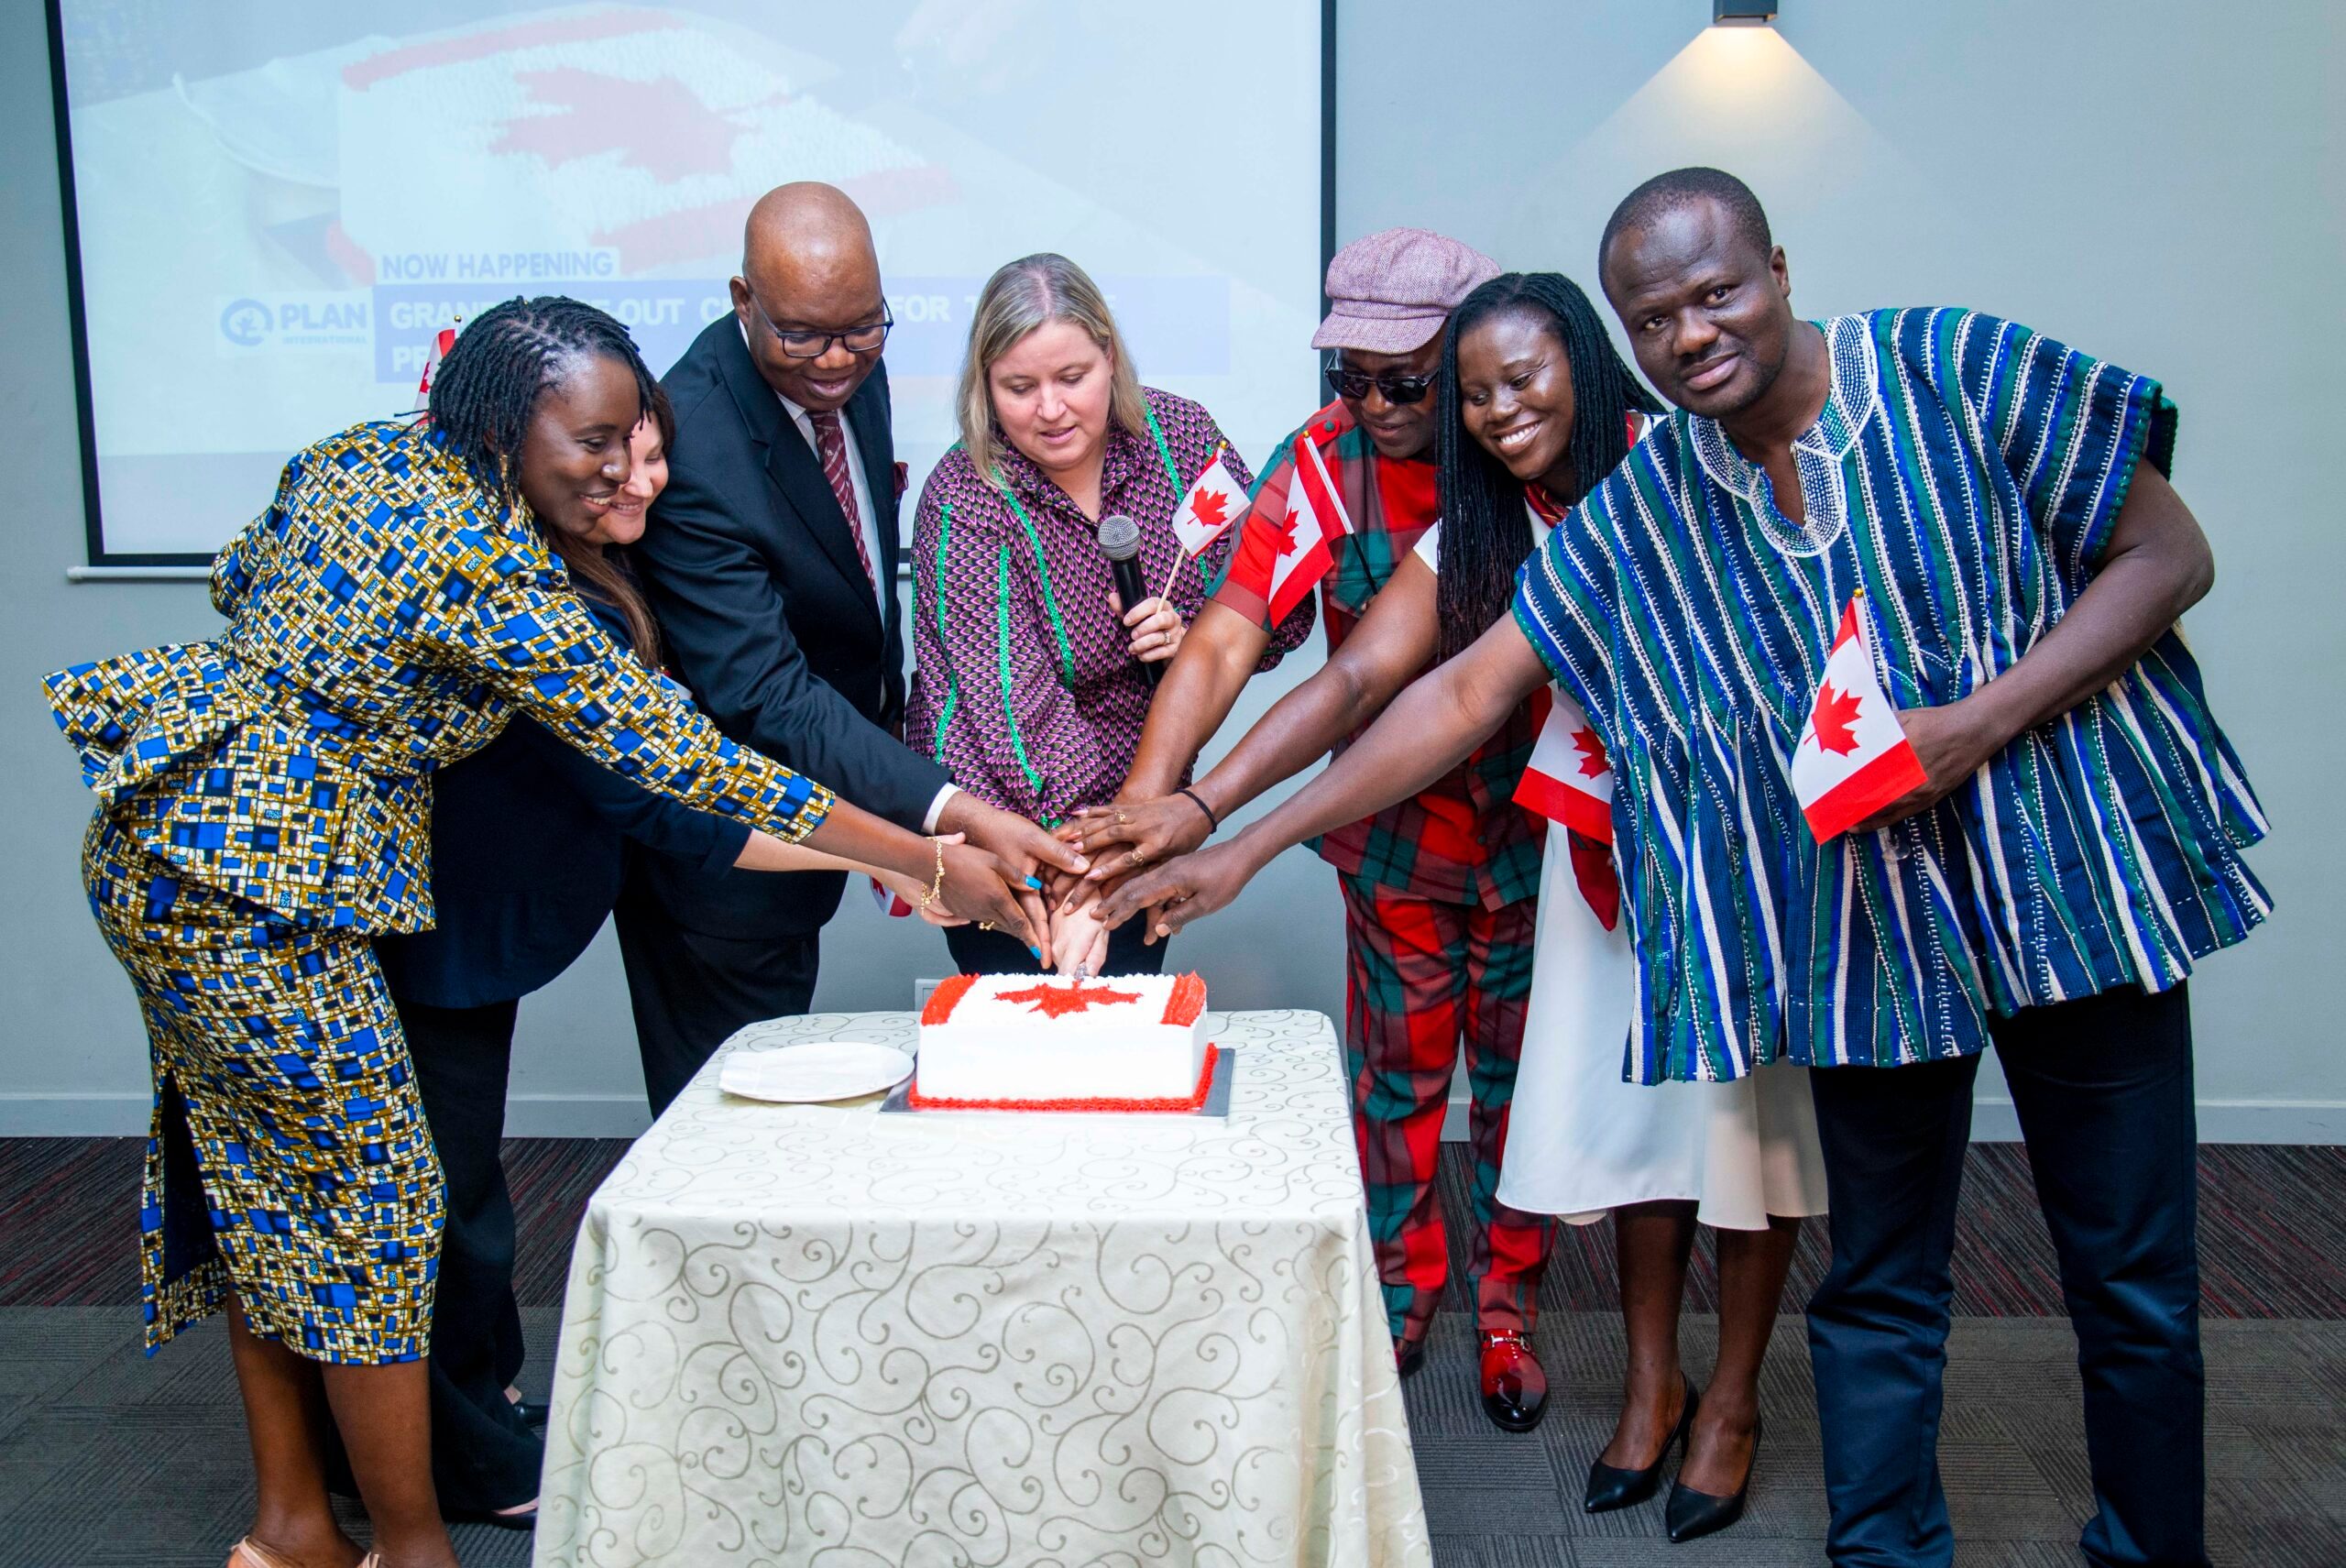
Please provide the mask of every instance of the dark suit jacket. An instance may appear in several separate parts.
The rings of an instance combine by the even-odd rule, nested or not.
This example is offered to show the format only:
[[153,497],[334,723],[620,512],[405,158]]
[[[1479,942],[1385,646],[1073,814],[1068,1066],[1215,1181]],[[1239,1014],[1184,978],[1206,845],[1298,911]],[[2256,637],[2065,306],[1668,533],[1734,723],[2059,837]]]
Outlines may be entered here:
[[[634,556],[675,672],[724,733],[826,784],[854,804],[915,831],[948,773],[894,738],[904,709],[904,634],[893,581],[899,511],[885,367],[877,367],[843,411],[862,457],[882,549],[885,613],[875,603],[848,526],[813,449],[753,363],[730,314],[707,326],[663,379],[678,421],[668,484]],[[844,879],[839,873],[697,873],[653,856],[646,866],[664,907],[680,925],[713,935],[752,938],[811,933],[835,912]]]
[[[612,910],[621,884],[623,843],[631,839],[689,870],[729,870],[749,835],[746,822],[691,810],[605,769],[527,717],[515,716],[488,746],[433,775],[431,877],[436,925],[428,931],[377,938],[375,950],[395,999],[446,1008],[476,1007],[521,997],[550,982],[583,952]],[[617,611],[587,598],[585,602],[608,631],[624,643],[627,627]]]

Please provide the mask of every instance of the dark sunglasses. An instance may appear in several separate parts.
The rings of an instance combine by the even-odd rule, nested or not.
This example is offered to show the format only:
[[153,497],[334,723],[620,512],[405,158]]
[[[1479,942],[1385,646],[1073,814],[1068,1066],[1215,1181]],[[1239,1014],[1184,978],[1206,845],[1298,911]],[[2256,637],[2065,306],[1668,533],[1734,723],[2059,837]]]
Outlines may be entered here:
[[1346,366],[1339,359],[1324,366],[1328,384],[1340,397],[1355,401],[1365,399],[1372,387],[1380,391],[1387,401],[1396,405],[1416,404],[1425,398],[1436,378],[1435,375],[1409,376],[1387,373],[1373,375]]

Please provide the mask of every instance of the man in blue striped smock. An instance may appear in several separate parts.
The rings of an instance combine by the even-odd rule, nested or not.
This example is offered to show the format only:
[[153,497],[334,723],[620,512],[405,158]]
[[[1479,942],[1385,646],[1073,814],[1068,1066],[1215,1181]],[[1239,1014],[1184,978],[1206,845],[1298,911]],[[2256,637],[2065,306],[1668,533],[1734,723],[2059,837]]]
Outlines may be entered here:
[[[1716,170],[1682,170],[1647,182],[1617,209],[1601,248],[1602,280],[1649,381],[1677,407],[1552,532],[1520,576],[1513,617],[1411,686],[1320,776],[1235,837],[1135,877],[1101,906],[1112,923],[1144,909],[1168,933],[1226,905],[1266,854],[1440,776],[1551,677],[1587,710],[1614,765],[1614,848],[1639,970],[1625,1068],[1635,1081],[1731,1080],[1783,1057],[1808,1065],[1829,1190],[1833,1265],[1808,1308],[1836,1564],[1946,1568],[1955,1552],[1935,1459],[1956,1206],[1979,1052],[1994,1044],[2016,1104],[2079,1345],[2095,1511],[2080,1544],[2096,1565],[2204,1565],[2203,1386],[2197,1322],[2194,1106],[2186,977],[2192,959],[2245,937],[2270,907],[2239,855],[2266,829],[2175,625],[2213,582],[2208,543],[2165,477],[2175,421],[2159,386],[2000,320],[1963,311],[1890,311],[1809,324],[1792,317],[1785,262],[1749,190]],[[1926,781],[1847,834],[1818,843],[1797,807],[1790,765],[1845,607],[1861,587],[1877,664]],[[1672,1503],[1705,1530],[1740,1512],[1741,1493]]]
[[[2012,1087],[2079,1342],[2096,1510],[2080,1544],[2095,1564],[2202,1564],[2204,1465],[2194,1215],[2195,1131],[2186,978],[2193,959],[2244,938],[2270,905],[2239,856],[2266,828],[2175,624],[2213,581],[2207,543],[2166,480],[2175,414],[2160,386],[2006,322],[1960,310],[1885,311],[1809,324],[1792,317],[1785,261],[1748,188],[1716,170],[1685,170],[1649,181],[1617,210],[1601,249],[1604,285],[1648,378],[1678,409],[1559,527],[1521,579],[1516,618],[1527,641],[1601,729],[1617,771],[1616,834],[1639,957],[1640,993],[1627,1069],[1641,1080],[1732,1079],[1782,1055],[1822,1069],[1812,1080],[1828,1178],[1834,1264],[1808,1309],[1836,1564],[1947,1564],[1954,1549],[1935,1456],[1956,1201],[1979,1052],[1993,1043]],[[1843,609],[1860,589],[1876,662],[1928,781],[1848,834],[1818,844],[1793,799],[1789,765]]]

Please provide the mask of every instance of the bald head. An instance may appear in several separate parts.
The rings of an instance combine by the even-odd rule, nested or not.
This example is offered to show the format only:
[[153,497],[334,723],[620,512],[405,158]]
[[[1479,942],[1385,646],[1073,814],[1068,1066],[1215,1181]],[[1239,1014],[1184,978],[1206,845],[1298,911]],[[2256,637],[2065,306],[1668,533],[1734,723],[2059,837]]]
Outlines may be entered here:
[[759,371],[775,390],[806,409],[823,411],[842,407],[880,359],[878,350],[855,355],[835,341],[818,356],[800,359],[784,353],[780,334],[834,334],[881,321],[885,304],[872,236],[864,214],[844,192],[828,184],[802,181],[771,190],[752,206],[745,225],[742,274],[733,283],[734,303]]
[[768,265],[794,258],[828,258],[863,261],[876,273],[876,256],[867,219],[851,199],[834,186],[814,181],[788,183],[770,191],[751,207],[744,228],[744,271],[753,274]]

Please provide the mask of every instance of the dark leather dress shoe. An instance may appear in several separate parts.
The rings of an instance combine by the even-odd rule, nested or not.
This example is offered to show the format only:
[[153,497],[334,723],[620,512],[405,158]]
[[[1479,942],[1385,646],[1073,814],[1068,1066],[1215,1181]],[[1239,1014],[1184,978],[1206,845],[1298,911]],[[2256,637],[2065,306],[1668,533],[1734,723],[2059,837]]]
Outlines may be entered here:
[[1423,1340],[1394,1343],[1398,1375],[1400,1379],[1406,1380],[1422,1370],[1426,1358],[1426,1348]]
[[1674,1482],[1664,1510],[1669,1539],[1674,1543],[1682,1543],[1727,1529],[1744,1515],[1752,1475],[1756,1468],[1760,1423],[1755,1421],[1751,1463],[1738,1491],[1726,1497],[1704,1493]]
[[540,1432],[544,1431],[550,1418],[550,1404],[523,1399],[514,1402],[516,1413],[526,1426]]
[[1491,1420],[1505,1431],[1520,1433],[1533,1430],[1543,1417],[1549,1392],[1544,1370],[1526,1336],[1518,1331],[1485,1332],[1481,1336],[1480,1388],[1483,1407]]
[[1683,1445],[1699,1405],[1699,1395],[1681,1375],[1685,1396],[1680,1419],[1668,1435],[1652,1464],[1638,1470],[1604,1464],[1601,1459],[1591,1464],[1584,1498],[1584,1512],[1594,1514],[1628,1507],[1646,1501],[1659,1489],[1661,1473],[1673,1447]]

